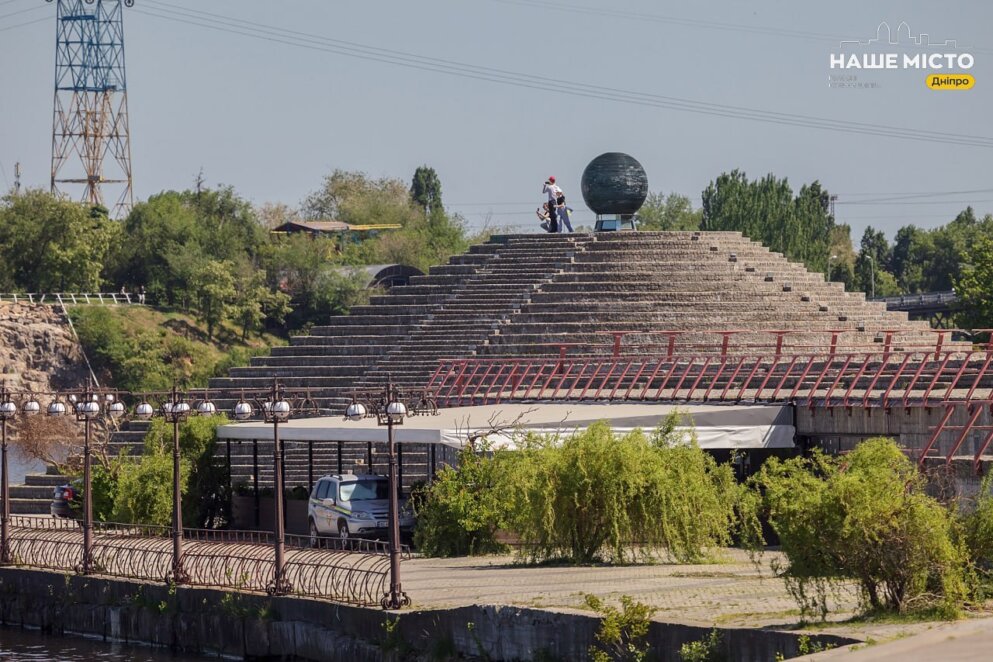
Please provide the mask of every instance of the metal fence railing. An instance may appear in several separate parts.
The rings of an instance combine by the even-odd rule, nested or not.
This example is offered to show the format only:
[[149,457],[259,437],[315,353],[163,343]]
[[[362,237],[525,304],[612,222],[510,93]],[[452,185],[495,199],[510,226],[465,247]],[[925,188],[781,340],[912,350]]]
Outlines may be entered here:
[[[287,536],[285,575],[291,594],[363,606],[379,606],[388,585],[390,558],[388,544],[378,541]],[[192,586],[221,588],[253,592],[269,592],[273,586],[274,562],[271,532],[184,529],[183,566],[189,577],[185,583]],[[169,527],[96,523],[93,532],[93,573],[99,575],[154,582],[169,581],[173,560],[173,543]],[[82,568],[83,530],[77,520],[14,516],[11,520],[10,551],[14,565],[78,573]]]
[[144,294],[125,293],[96,292],[97,293],[0,293],[0,303],[26,303],[40,305],[53,305],[57,306],[76,305],[146,305]]

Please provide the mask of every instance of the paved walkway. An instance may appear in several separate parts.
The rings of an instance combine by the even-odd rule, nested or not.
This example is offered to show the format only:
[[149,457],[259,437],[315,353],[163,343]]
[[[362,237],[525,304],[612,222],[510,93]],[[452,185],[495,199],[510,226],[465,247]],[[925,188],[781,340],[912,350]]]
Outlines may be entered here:
[[[656,619],[709,626],[715,624],[734,626],[781,625],[796,623],[799,617],[797,606],[785,589],[783,581],[774,575],[768,564],[780,554],[768,553],[757,566],[741,550],[727,550],[725,562],[700,565],[659,564],[651,565],[573,567],[563,566],[518,566],[511,556],[446,559],[414,559],[403,564],[403,585],[417,607],[447,607],[474,604],[498,604],[550,608],[583,608],[584,594],[591,593],[603,598],[618,598],[625,594],[657,608]],[[854,593],[848,593],[832,606],[840,618],[849,617],[856,605]]]
[[802,659],[822,661],[844,660],[854,662],[878,661],[883,662],[961,662],[993,659],[993,620],[988,618],[950,623],[919,624],[916,628],[925,630],[918,634],[881,644],[859,645],[809,656]]
[[[413,559],[402,564],[403,585],[416,608],[439,608],[479,604],[513,605],[537,608],[585,610],[584,597],[588,592],[615,602],[624,594],[657,608],[654,620],[701,626],[799,628],[800,612],[781,579],[774,574],[769,564],[782,556],[775,552],[765,554],[756,566],[742,550],[726,550],[724,562],[704,565],[683,565],[671,564],[591,567],[519,566],[511,556],[446,559]],[[973,620],[950,623],[897,623],[847,622],[857,609],[855,589],[848,589],[828,603],[831,610],[827,623],[806,626],[810,633],[831,633],[881,644],[867,647],[864,657],[849,658],[849,650],[838,651],[850,659],[936,660],[973,659],[975,651],[993,651],[993,620]],[[875,658],[872,654],[887,651],[886,642],[914,641],[913,636],[936,632],[920,642],[921,650],[929,653],[919,658],[896,652],[892,658]],[[945,657],[944,648],[947,644],[952,654],[964,657]],[[954,647],[947,643],[950,637],[957,638]],[[932,646],[941,648],[940,656],[932,650]]]

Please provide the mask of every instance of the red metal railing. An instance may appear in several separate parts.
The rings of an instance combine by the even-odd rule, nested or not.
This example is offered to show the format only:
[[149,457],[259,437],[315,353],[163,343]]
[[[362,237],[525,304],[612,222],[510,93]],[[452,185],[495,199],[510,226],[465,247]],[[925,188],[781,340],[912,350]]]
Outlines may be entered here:
[[[960,406],[969,409],[969,423],[959,427],[948,426],[952,413],[938,426],[919,460],[923,463],[941,436],[954,429],[959,432],[948,457],[957,452],[972,431],[981,429],[982,411],[993,398],[993,338],[980,350],[969,344],[949,342],[950,330],[936,330],[933,342],[914,344],[899,342],[898,331],[880,330],[873,345],[846,343],[844,330],[806,333],[776,330],[765,332],[735,330],[697,333],[660,331],[651,335],[667,337],[663,345],[623,346],[622,338],[635,332],[614,332],[612,341],[596,347],[574,343],[547,346],[550,356],[520,357],[483,357],[443,359],[427,384],[442,407],[490,404],[510,401],[549,400],[646,401],[697,403],[787,403],[809,407],[946,407],[954,413]],[[769,338],[766,342],[751,343],[733,342],[739,334]],[[976,462],[993,440],[992,431],[976,453]]]

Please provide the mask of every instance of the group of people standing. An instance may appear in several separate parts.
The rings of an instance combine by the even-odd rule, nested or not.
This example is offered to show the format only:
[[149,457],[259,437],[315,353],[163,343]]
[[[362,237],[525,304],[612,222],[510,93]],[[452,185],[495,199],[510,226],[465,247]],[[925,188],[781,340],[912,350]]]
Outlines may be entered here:
[[549,233],[565,232],[574,233],[570,217],[572,210],[567,204],[563,191],[556,183],[555,177],[551,176],[545,181],[543,191],[548,199],[537,212],[542,229]]

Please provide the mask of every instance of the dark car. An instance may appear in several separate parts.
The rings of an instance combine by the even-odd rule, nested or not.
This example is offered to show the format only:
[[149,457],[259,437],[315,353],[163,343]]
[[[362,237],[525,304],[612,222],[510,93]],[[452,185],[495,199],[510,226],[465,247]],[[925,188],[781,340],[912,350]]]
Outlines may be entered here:
[[58,517],[69,518],[74,516],[71,503],[76,494],[75,488],[69,484],[54,487],[53,499],[50,508],[52,517]]

